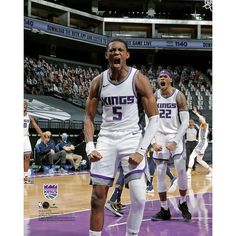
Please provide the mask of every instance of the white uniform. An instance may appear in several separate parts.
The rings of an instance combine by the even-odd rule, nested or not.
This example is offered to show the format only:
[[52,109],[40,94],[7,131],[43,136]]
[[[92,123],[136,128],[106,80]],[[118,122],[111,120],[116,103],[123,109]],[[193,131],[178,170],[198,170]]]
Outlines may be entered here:
[[[118,84],[114,84],[109,77],[109,70],[107,70],[102,73],[102,77],[100,85],[100,97],[103,107],[103,120],[96,146],[96,150],[101,154],[103,158],[96,162],[92,162],[90,172],[93,184],[100,184],[112,186],[118,166],[121,163],[124,173],[125,179],[125,183],[129,182],[132,179],[138,179],[146,170],[146,164],[145,157],[139,165],[132,165],[128,163],[129,156],[137,150],[142,134],[142,128],[140,124],[141,110],[138,109],[140,105],[138,101],[135,86],[135,78],[137,71],[135,68],[129,68],[129,72],[126,78]],[[143,114],[142,113],[144,119],[144,112]]]
[[180,126],[180,122],[179,118],[178,109],[176,98],[179,91],[177,88],[171,96],[167,97],[163,97],[161,94],[161,90],[160,89],[154,94],[157,98],[157,102],[159,111],[159,116],[160,116],[158,124],[158,131],[155,136],[155,142],[162,145],[162,150],[157,153],[155,153],[153,157],[156,159],[163,160],[169,160],[170,157],[174,157],[182,155],[184,151],[184,144],[182,139],[177,145],[175,150],[171,153],[166,147],[168,142],[172,141],[173,139],[176,135]]
[[31,145],[29,137],[29,132],[30,118],[28,114],[28,113],[24,116],[23,120],[24,136],[24,153],[31,153],[32,151]]
[[200,126],[198,139],[198,143],[195,148],[194,151],[196,151],[196,153],[202,155],[204,154],[206,149],[208,145],[208,141],[207,137],[209,132],[209,128],[208,124],[206,124],[206,128],[203,128],[202,125]]

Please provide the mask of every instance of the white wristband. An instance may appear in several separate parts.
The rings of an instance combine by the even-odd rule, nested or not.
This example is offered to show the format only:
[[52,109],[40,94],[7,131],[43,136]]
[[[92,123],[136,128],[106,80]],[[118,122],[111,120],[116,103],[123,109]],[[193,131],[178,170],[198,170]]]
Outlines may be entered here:
[[87,143],[86,144],[86,151],[88,157],[94,149],[95,151],[95,146],[93,142],[91,141]]

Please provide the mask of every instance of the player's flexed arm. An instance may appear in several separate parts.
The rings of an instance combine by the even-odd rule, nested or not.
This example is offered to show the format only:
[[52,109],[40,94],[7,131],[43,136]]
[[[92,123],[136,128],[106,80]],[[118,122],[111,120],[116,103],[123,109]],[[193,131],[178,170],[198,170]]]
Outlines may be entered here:
[[157,123],[159,114],[157,109],[156,100],[153,93],[152,88],[148,79],[148,78],[139,72],[136,79],[135,84],[138,97],[140,97],[144,108],[147,115],[149,119],[149,122],[147,127],[145,131],[145,135],[141,141],[136,153],[132,154],[129,159],[129,163],[132,164],[139,164],[143,159],[143,157],[146,152],[146,150],[155,134],[157,129]]
[[84,126],[84,132],[86,144],[86,152],[88,157],[91,162],[95,162],[101,159],[102,157],[100,153],[96,151],[93,141],[94,131],[94,120],[98,105],[99,101],[99,97],[98,92],[99,94],[100,79],[101,79],[100,75],[96,77],[95,77],[91,84],[88,97],[86,103],[85,113]]

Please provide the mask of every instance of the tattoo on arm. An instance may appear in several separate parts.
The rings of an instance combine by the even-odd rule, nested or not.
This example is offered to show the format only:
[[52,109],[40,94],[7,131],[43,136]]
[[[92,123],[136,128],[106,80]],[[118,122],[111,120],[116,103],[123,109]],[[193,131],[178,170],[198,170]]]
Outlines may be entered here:
[[188,110],[187,105],[187,103],[185,95],[180,91],[179,91],[177,95],[177,104],[179,111],[186,111]]

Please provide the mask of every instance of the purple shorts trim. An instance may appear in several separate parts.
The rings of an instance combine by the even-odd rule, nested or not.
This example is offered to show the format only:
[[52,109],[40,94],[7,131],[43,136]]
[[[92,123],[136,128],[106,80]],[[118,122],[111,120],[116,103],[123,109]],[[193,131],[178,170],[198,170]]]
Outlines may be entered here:
[[90,176],[93,177],[102,179],[112,181],[114,181],[114,178],[112,178],[105,176],[94,174],[93,175],[90,171]]
[[135,170],[130,172],[125,175],[125,178],[127,178],[131,175],[137,173],[144,173],[147,165],[146,157],[144,155],[145,161],[145,165],[143,169]]

